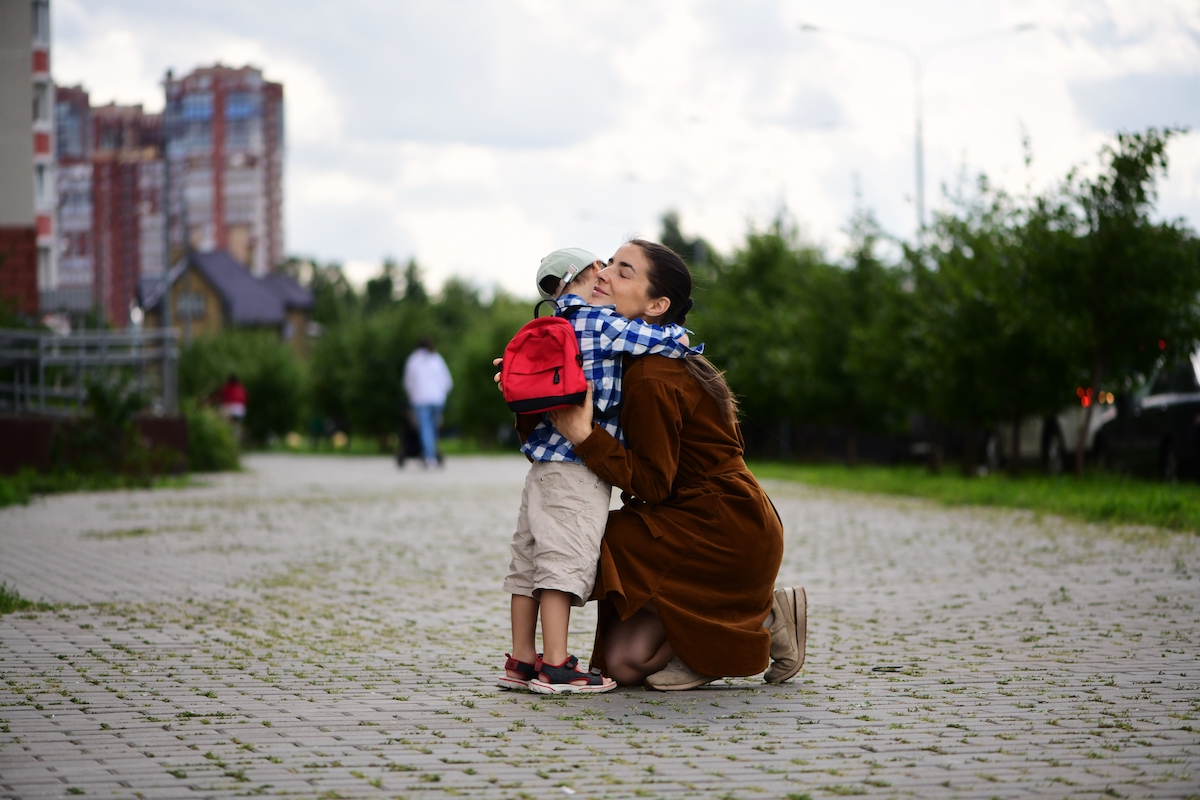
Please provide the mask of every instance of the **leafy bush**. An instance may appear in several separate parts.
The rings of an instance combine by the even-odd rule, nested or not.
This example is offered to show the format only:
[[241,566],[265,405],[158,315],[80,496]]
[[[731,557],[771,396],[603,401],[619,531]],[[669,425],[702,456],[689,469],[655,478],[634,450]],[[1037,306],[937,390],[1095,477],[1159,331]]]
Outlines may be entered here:
[[289,345],[272,331],[224,331],[214,336],[198,338],[185,348],[180,356],[179,381],[181,398],[200,404],[206,402],[231,374],[237,374],[245,386],[247,394],[247,410],[244,425],[245,434],[250,441],[261,444],[273,436],[280,436],[296,429],[302,417],[306,396],[304,369]]
[[499,294],[485,313],[479,314],[474,323],[458,340],[453,351],[445,354],[455,383],[446,409],[446,424],[484,447],[506,443],[513,435],[513,414],[504,401],[493,380],[496,369],[492,364],[493,359],[502,355],[509,340],[532,316],[532,304]]
[[144,409],[147,403],[145,396],[137,392],[128,390],[120,373],[88,382],[86,414],[55,428],[51,445],[52,474],[75,474],[83,476],[111,475],[129,478],[139,485],[148,485],[153,475],[177,471],[183,466],[178,452],[164,445],[150,447],[142,438],[133,421],[135,416]]
[[87,385],[87,414],[72,423],[56,428],[52,452],[52,458],[55,468],[89,474],[107,471],[124,472],[146,461],[145,447],[141,442],[133,425],[133,417],[147,406],[147,399],[140,393],[126,390],[118,377],[112,376],[106,380],[102,379],[90,381]]
[[239,469],[239,453],[238,444],[232,427],[213,409],[200,406],[193,402],[187,402],[183,409],[187,424],[188,436],[188,465],[190,470],[200,472],[210,472]]

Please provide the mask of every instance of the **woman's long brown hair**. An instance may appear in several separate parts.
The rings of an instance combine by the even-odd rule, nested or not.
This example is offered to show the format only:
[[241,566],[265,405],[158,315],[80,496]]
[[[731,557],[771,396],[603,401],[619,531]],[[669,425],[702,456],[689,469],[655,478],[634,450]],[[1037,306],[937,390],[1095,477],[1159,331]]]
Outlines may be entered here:
[[[651,298],[666,297],[671,304],[661,321],[665,324],[685,324],[687,314],[691,307],[692,277],[686,263],[672,250],[660,244],[640,239],[633,239],[629,243],[639,247],[650,263],[648,293]],[[736,398],[725,381],[723,373],[702,355],[689,355],[684,360],[685,365],[694,379],[716,402],[726,420],[732,424],[737,423],[738,407]]]

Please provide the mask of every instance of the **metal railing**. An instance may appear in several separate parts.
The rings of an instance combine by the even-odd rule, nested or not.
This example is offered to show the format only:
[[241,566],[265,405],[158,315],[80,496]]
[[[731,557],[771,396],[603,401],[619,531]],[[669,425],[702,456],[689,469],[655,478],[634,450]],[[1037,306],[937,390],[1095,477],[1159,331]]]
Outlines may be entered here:
[[0,412],[69,415],[80,413],[86,403],[88,381],[98,379],[109,379],[115,372],[133,389],[148,397],[152,414],[175,414],[178,409],[177,379],[179,351],[177,331],[160,329],[136,332],[89,332],[66,335],[0,328]]

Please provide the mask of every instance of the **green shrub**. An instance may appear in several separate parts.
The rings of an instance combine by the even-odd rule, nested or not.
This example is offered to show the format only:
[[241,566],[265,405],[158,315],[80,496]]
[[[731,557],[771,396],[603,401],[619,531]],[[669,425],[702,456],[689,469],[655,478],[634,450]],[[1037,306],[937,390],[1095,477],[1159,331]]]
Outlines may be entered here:
[[231,374],[237,374],[247,391],[247,410],[244,425],[245,435],[249,441],[260,444],[298,428],[306,401],[306,381],[303,367],[288,344],[273,331],[241,331],[231,330],[209,337],[197,338],[182,351],[179,368],[180,395],[184,399],[204,404]]
[[188,466],[191,471],[208,472],[235,470],[239,468],[239,454],[238,445],[233,428],[213,409],[200,406],[193,402],[186,402],[183,408],[188,430]]
[[31,496],[31,482],[36,473],[30,468],[25,468],[13,475],[0,475],[0,508],[12,505],[27,504]]
[[532,316],[532,304],[500,295],[495,298],[490,307],[473,321],[473,325],[460,336],[453,351],[445,353],[454,381],[454,388],[449,397],[445,423],[482,447],[491,447],[505,443],[513,434],[513,413],[507,406],[493,379],[496,370],[491,361],[501,356],[510,339]]
[[148,484],[152,476],[178,470],[182,466],[179,453],[165,446],[150,447],[141,438],[132,419],[147,406],[146,396],[128,389],[122,376],[117,373],[88,382],[86,414],[55,428],[51,448],[52,473],[73,473],[84,476],[115,475],[134,479],[135,483]]

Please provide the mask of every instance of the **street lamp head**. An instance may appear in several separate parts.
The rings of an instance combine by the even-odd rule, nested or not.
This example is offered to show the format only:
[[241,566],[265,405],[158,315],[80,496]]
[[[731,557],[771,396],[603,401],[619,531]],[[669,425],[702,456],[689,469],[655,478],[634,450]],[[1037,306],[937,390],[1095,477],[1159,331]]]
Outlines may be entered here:
[[803,32],[815,33],[820,32],[820,28],[812,24],[806,23],[801,23],[798,28]]

